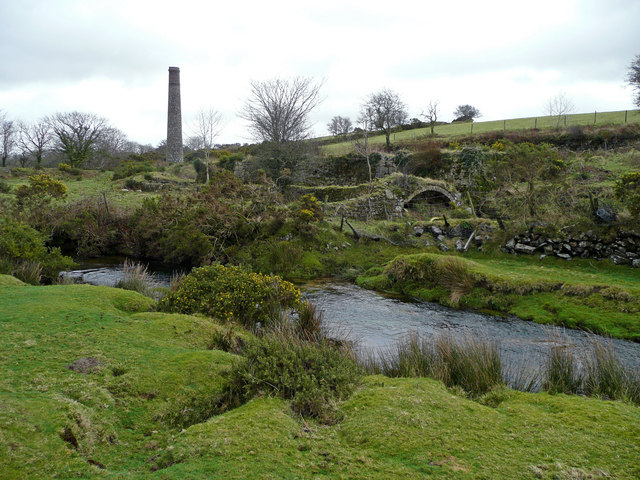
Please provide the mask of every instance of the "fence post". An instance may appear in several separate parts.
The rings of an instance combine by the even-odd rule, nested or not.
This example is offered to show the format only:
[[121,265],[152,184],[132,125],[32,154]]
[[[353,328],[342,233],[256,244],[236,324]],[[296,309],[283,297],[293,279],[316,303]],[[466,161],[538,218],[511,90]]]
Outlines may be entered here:
[[567,124],[567,116],[565,113],[564,120],[564,125],[566,128]]
[[627,122],[627,115],[628,111],[625,111],[625,125]]
[[471,130],[470,134],[473,135],[473,120],[471,123]]
[[537,123],[538,119],[537,117],[535,118],[534,129],[537,129]]
[[594,114],[594,124],[596,124],[597,120],[597,111],[595,111]]
[[503,132],[506,132],[506,120],[504,120],[503,125]]

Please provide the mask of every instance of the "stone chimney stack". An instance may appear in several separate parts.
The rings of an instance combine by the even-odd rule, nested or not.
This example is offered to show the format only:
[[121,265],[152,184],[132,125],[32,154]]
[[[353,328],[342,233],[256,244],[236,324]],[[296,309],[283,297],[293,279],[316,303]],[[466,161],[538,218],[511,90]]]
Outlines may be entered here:
[[183,163],[183,157],[182,129],[181,112],[180,85],[180,69],[177,67],[169,67],[169,81],[168,104],[167,138],[166,147],[166,155],[167,161],[175,163]]

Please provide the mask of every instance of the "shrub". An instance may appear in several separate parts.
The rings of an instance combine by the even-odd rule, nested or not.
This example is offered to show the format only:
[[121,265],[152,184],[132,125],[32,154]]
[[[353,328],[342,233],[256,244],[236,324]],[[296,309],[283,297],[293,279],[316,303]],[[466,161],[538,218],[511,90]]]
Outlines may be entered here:
[[347,398],[351,394],[358,383],[362,373],[355,361],[328,343],[308,343],[271,336],[267,336],[249,343],[245,350],[243,358],[234,365],[228,377],[228,390],[230,398],[235,398],[237,402],[244,402],[258,394],[274,394],[291,401],[292,410],[300,415],[314,417],[325,423],[334,423],[337,419],[336,402]]
[[616,183],[615,190],[616,197],[624,201],[627,205],[631,213],[635,215],[640,215],[640,172],[623,175]]
[[24,203],[28,201],[37,204],[42,204],[54,199],[60,199],[66,196],[67,188],[63,183],[46,174],[36,174],[28,177],[29,184],[17,187],[14,192],[20,204]]
[[11,187],[8,183],[1,179],[0,180],[0,193],[10,193],[12,188]]
[[238,321],[249,327],[255,327],[258,323],[266,325],[283,309],[300,307],[300,292],[294,285],[283,280],[279,277],[247,272],[238,267],[232,266],[213,265],[195,269],[180,282],[175,290],[169,292],[159,303],[160,310],[184,313],[201,313],[224,320]]
[[129,177],[137,174],[143,172],[150,172],[154,169],[151,161],[143,160],[145,161],[126,160],[114,171],[113,180],[116,180]]
[[58,248],[48,249],[45,245],[45,236],[29,226],[8,218],[0,218],[0,256],[9,260],[8,264],[12,265],[13,271],[7,273],[15,273],[29,279],[29,283],[35,283],[35,279],[41,275],[46,281],[52,281],[56,278],[59,271],[70,268],[73,264],[71,258],[63,256]]

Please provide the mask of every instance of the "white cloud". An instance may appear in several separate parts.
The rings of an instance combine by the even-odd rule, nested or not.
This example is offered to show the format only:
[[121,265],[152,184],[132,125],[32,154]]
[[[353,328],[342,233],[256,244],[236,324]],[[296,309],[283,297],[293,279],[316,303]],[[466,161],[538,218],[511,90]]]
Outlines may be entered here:
[[314,114],[317,134],[324,134],[327,121],[335,114],[356,117],[359,105],[368,93],[386,87],[398,92],[410,108],[410,116],[418,115],[430,99],[439,99],[446,118],[460,102],[474,104],[490,119],[537,115],[548,98],[564,90],[580,111],[613,110],[631,107],[631,93],[623,86],[627,67],[640,45],[640,31],[635,24],[640,16],[640,2],[580,0],[563,1],[540,0],[534,4],[510,1],[395,2],[327,0],[309,5],[299,1],[181,2],[118,0],[103,1],[31,0],[0,3],[3,28],[0,32],[0,53],[4,70],[0,78],[0,106],[15,118],[31,119],[57,111],[78,109],[104,115],[136,141],[157,144],[166,134],[167,70],[170,65],[181,67],[184,123],[201,107],[219,108],[228,122],[220,141],[247,141],[246,127],[235,117],[247,94],[249,81],[300,75],[326,79],[323,91],[326,100]]

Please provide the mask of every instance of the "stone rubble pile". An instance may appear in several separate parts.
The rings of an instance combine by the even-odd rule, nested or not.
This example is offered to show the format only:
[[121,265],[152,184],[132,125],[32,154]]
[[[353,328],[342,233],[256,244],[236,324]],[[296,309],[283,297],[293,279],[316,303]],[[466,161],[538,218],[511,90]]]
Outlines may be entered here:
[[[479,224],[476,229],[469,227],[464,227],[460,225],[449,227],[441,227],[434,225],[428,225],[424,226],[418,225],[414,226],[413,231],[414,236],[420,237],[425,234],[431,234],[437,245],[443,251],[448,251],[450,248],[443,243],[447,238],[455,240],[456,249],[462,252],[466,250],[464,248],[470,236],[474,234],[469,246],[474,245],[480,250],[485,242],[491,240],[491,234],[494,230],[494,227],[488,224]],[[427,246],[432,243],[427,239],[425,242]]]

